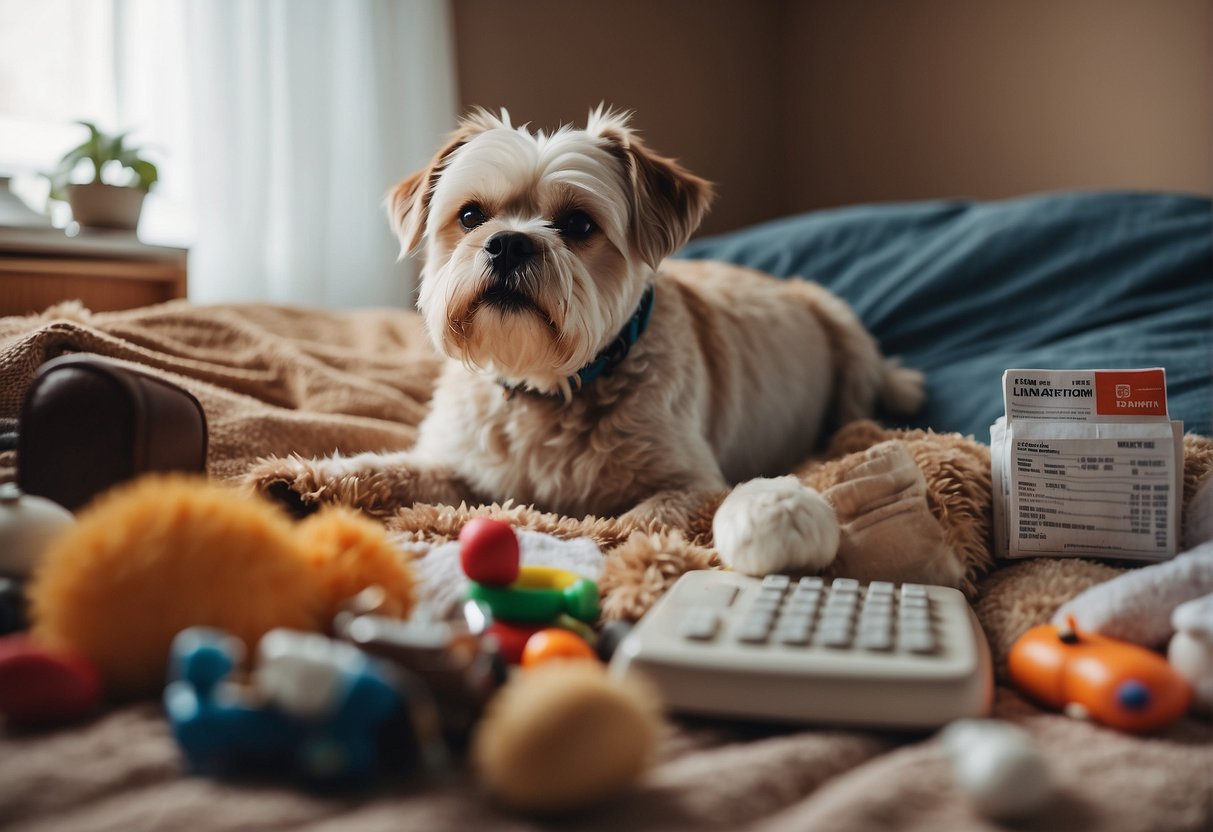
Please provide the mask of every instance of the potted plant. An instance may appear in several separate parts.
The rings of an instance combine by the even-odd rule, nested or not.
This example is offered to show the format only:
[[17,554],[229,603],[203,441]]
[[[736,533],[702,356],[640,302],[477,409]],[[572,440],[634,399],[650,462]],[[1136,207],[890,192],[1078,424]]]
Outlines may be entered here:
[[47,174],[51,184],[50,198],[67,201],[71,206],[73,217],[81,226],[132,230],[136,229],[145,195],[158,178],[158,171],[155,165],[144,157],[140,148],[127,144],[127,133],[112,134],[101,131],[92,123],[78,122],[89,130],[89,138],[65,154],[54,171]]

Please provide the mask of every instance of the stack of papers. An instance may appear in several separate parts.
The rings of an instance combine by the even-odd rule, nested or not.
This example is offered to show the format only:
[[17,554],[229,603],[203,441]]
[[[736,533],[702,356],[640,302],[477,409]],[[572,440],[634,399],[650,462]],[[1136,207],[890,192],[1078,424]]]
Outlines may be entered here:
[[1006,414],[991,427],[996,555],[1008,558],[1039,556],[1088,556],[1158,561],[1176,555],[1182,490],[1182,422],[1170,420],[1167,409],[1165,370],[1158,368],[1139,370],[1007,370],[1003,377]]

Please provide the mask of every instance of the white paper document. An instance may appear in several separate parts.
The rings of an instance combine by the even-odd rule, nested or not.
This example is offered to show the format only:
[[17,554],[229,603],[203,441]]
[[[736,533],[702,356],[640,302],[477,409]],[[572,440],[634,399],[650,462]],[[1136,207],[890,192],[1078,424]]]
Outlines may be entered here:
[[1006,413],[991,427],[996,555],[1008,558],[1048,555],[1160,560],[1176,555],[1182,493],[1182,423],[1168,418],[1164,369],[1143,370],[1007,370],[1003,376]]

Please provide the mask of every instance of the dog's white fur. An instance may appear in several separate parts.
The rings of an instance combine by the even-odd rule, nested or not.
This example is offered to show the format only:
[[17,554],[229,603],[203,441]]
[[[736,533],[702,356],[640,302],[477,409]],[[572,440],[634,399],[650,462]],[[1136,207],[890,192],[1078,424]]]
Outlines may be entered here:
[[[425,246],[419,307],[435,345],[449,358],[412,451],[310,460],[268,460],[250,475],[261,489],[284,483],[307,500],[325,500],[327,485],[347,476],[375,481],[378,497],[400,503],[518,500],[561,514],[635,515],[679,523],[708,495],[754,478],[782,474],[809,454],[827,427],[872,414],[878,403],[895,412],[911,412],[922,399],[922,376],[882,357],[874,340],[842,301],[808,280],[781,280],[723,263],[666,260],[696,229],[711,200],[711,185],[645,147],[628,125],[628,117],[599,107],[583,129],[562,128],[550,134],[512,126],[508,114],[472,113],[425,169],[399,184],[389,197],[389,216],[405,251]],[[764,573],[792,564],[806,524],[829,524],[834,516],[823,501],[772,498],[773,489],[757,487],[734,495],[715,529],[720,542],[745,539],[746,546],[723,547],[722,556],[743,572]],[[656,287],[651,322],[613,373],[578,387],[569,379],[617,336],[651,285]],[[503,230],[527,234],[536,252],[513,276],[513,304],[493,303],[486,241]],[[574,210],[591,218],[596,229],[583,240],[560,226]],[[837,531],[825,529],[816,545],[837,548]],[[802,561],[820,567],[834,557],[830,550]],[[503,383],[525,391],[505,397]],[[747,493],[760,502],[746,512]]]

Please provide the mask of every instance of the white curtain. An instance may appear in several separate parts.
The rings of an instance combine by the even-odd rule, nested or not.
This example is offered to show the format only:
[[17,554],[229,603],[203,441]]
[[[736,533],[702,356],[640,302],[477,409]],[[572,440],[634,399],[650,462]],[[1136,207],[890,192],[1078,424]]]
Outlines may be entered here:
[[202,302],[260,300],[299,305],[338,307],[411,304],[416,264],[397,261],[398,246],[387,225],[381,201],[391,185],[423,164],[455,121],[456,96],[449,11],[445,0],[114,0],[119,118],[164,145],[163,186],[149,203],[142,231],[186,229],[190,245],[190,298]]

